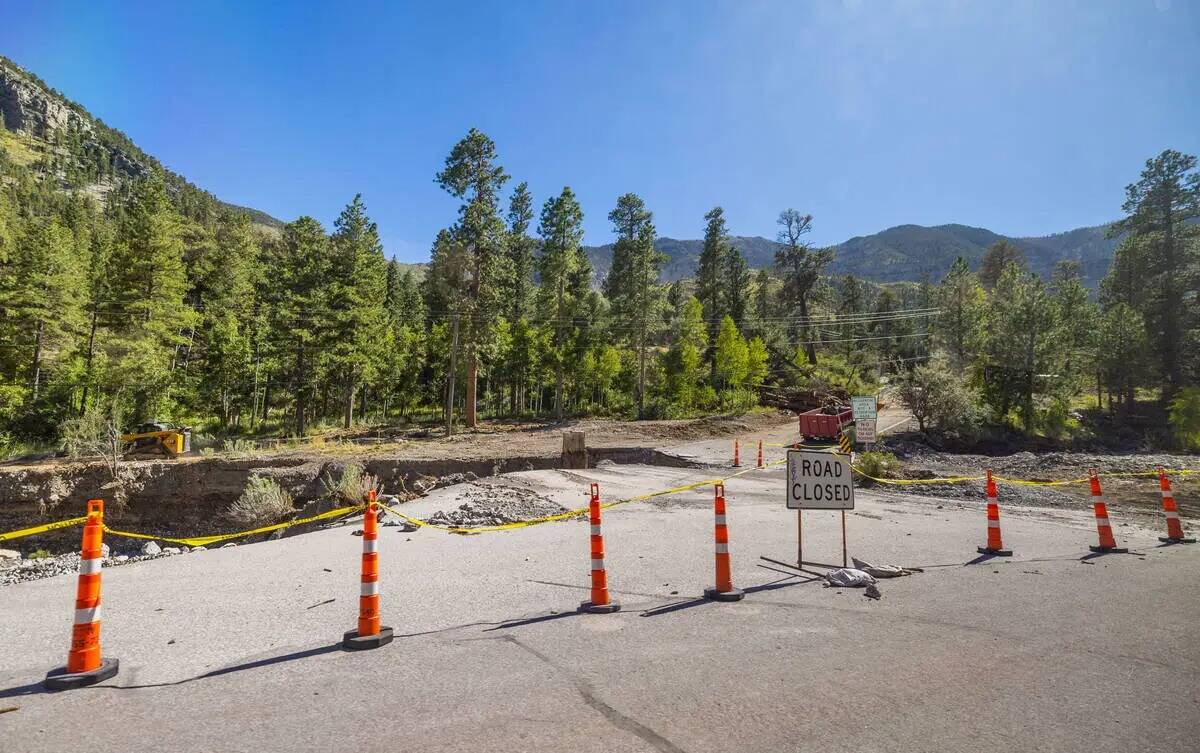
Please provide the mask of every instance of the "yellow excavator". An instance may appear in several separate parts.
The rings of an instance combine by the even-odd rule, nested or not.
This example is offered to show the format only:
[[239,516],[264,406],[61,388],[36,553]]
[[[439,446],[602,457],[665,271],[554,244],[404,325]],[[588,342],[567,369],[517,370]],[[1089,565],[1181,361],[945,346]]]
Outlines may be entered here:
[[175,458],[182,454],[190,451],[190,428],[182,427],[169,427],[165,424],[157,422],[149,422],[137,426],[122,435],[121,440],[126,444],[125,459],[156,457]]

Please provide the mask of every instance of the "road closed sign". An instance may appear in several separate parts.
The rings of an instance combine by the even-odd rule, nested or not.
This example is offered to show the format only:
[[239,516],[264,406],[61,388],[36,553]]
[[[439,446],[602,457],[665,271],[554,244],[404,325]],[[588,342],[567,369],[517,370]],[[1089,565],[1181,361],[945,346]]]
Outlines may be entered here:
[[854,499],[851,466],[849,456],[810,450],[789,450],[787,454],[787,509],[802,509],[848,510],[854,508]]

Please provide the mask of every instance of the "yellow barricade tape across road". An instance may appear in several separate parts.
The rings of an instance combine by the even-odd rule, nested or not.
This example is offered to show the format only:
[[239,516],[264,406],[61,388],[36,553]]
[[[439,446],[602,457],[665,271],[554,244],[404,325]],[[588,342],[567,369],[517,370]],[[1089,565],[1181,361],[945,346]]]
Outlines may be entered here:
[[[244,531],[204,536],[174,538],[113,529],[105,526],[106,533],[123,537],[159,541],[187,546],[202,546],[344,516],[364,510],[364,505],[337,508],[321,514]],[[453,533],[466,534],[511,530],[587,515],[590,509],[585,507],[535,519],[493,526],[465,527],[430,523],[404,514],[392,506],[380,504],[390,512],[414,525]],[[706,479],[650,493],[603,503],[600,508],[606,509],[630,503],[644,501],[727,481],[760,470],[782,464],[787,460],[776,460],[764,464],[763,468],[751,467],[725,477]],[[970,476],[927,479],[883,479],[868,475],[856,466],[851,466],[854,471],[863,477],[885,485],[913,485],[959,483],[985,480],[987,476]],[[12,531],[0,534],[0,543],[86,523],[86,517],[77,517]],[[996,482],[1030,486],[1056,486],[1086,483],[1090,478],[1050,481],[1027,480],[993,476]],[[1156,471],[1099,474],[1101,478],[1158,476]],[[1196,475],[1200,470],[1180,469],[1166,469],[1170,476]]]
[[[540,518],[499,525],[474,527],[452,526],[431,523],[406,515],[393,507],[380,504],[393,514],[414,525],[465,535],[489,532],[512,530],[587,515],[590,511],[589,507],[579,508]],[[679,493],[715,484],[769,467],[785,463],[787,460],[778,460],[763,464],[762,468],[754,467],[746,469],[722,478],[710,478],[642,495],[615,500],[601,504],[601,509],[606,509],[630,503],[644,501],[658,497]]]
[[16,530],[5,533],[0,533],[0,542],[13,539],[21,538],[46,532],[53,530],[79,525],[87,521],[87,517],[80,517],[57,521],[23,529]]
[[202,546],[256,534],[272,532],[295,526],[343,516],[364,509],[364,505],[357,505],[338,508],[316,515],[261,527],[249,530],[232,533],[180,538],[172,538],[111,529],[107,525],[103,526],[106,533],[124,537],[160,541],[194,547]]

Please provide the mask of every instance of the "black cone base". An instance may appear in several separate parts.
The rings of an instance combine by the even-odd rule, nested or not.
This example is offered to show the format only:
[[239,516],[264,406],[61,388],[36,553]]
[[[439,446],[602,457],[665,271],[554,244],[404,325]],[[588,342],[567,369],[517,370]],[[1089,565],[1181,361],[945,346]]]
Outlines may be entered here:
[[743,599],[745,595],[744,591],[740,589],[734,588],[728,591],[719,591],[715,588],[708,588],[704,590],[704,598],[712,600],[726,602],[738,601]]
[[393,629],[383,625],[377,635],[359,636],[357,630],[346,632],[343,637],[342,646],[348,650],[365,650],[379,648],[393,641]]
[[1089,546],[1089,550],[1096,553],[1128,553],[1128,548],[1120,547],[1108,547],[1093,545]]
[[1188,544],[1197,542],[1195,538],[1182,538],[1158,537],[1160,542],[1171,544]]
[[584,602],[579,605],[579,612],[596,613],[613,613],[618,611],[622,608],[619,603],[614,601],[610,601],[606,604],[595,604],[591,602]]
[[46,688],[56,690],[65,690],[93,685],[108,679],[117,675],[119,668],[119,660],[114,658],[102,657],[100,667],[89,672],[73,673],[68,673],[65,667],[56,669],[47,674],[43,684]]
[[1012,556],[1013,554],[1012,550],[1002,549],[993,549],[981,546],[977,548],[977,552],[981,554],[986,554],[994,556]]

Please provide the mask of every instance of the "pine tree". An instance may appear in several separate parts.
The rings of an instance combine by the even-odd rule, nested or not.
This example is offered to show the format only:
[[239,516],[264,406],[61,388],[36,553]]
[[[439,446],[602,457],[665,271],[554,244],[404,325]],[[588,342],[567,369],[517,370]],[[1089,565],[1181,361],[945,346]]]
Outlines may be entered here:
[[[723,304],[727,287],[723,284],[722,277],[725,271],[726,252],[729,247],[727,227],[722,207],[717,206],[703,216],[706,221],[703,248],[699,258],[696,279],[696,296],[704,308],[704,314],[708,324],[709,340],[714,342],[719,323],[726,312]],[[705,356],[711,363],[713,354],[709,353]]]
[[534,253],[537,243],[528,233],[534,216],[533,201],[526,182],[518,184],[512,195],[509,206],[506,248],[510,267],[510,283],[506,292],[508,317],[512,323],[527,315],[533,287]]
[[788,317],[799,317],[798,325],[794,320],[789,327],[789,335],[794,340],[803,338],[805,353],[810,364],[817,364],[816,347],[809,322],[810,314],[810,298],[824,270],[832,260],[833,252],[829,249],[813,250],[810,245],[802,241],[803,236],[811,231],[812,215],[802,215],[794,209],[789,209],[782,211],[777,222],[781,227],[778,236],[780,246],[775,255],[775,262],[783,279],[782,297]]
[[178,348],[187,344],[184,335],[196,322],[196,313],[184,301],[189,287],[184,266],[180,219],[173,210],[161,178],[153,176],[135,187],[122,213],[109,263],[108,277],[113,304],[108,314],[114,322],[114,337],[104,345],[112,370],[107,377],[108,393],[127,393],[133,401],[133,420],[138,421],[155,418],[156,414],[171,407],[172,372]]
[[467,359],[465,420],[469,429],[477,423],[476,401],[479,364],[478,351],[499,308],[499,299],[507,274],[507,261],[504,257],[505,228],[498,212],[499,192],[509,177],[498,164],[495,143],[483,133],[473,128],[452,150],[436,180],[441,187],[464,202],[460,207],[458,220],[450,233],[466,255],[467,267],[463,288],[454,292],[464,299],[461,323]]
[[279,283],[282,290],[279,306],[272,311],[269,320],[276,340],[281,362],[290,365],[290,383],[294,401],[293,434],[301,437],[306,433],[311,409],[315,407],[317,378],[334,330],[327,308],[330,302],[325,295],[324,284],[331,274],[332,258],[329,241],[324,230],[314,218],[304,216],[285,226],[280,246]]
[[723,308],[732,318],[739,330],[744,328],[750,303],[752,276],[746,261],[740,250],[731,244],[727,247],[723,265]]
[[630,193],[621,196],[608,217],[618,238],[614,246],[612,267],[606,282],[606,291],[612,305],[612,318],[624,327],[628,340],[637,351],[637,416],[644,419],[647,376],[647,353],[662,304],[662,291],[658,281],[660,270],[666,256],[655,248],[656,232],[651,215],[638,195]]
[[968,363],[980,346],[984,333],[983,324],[987,307],[986,296],[976,277],[970,270],[962,257],[957,257],[937,291],[937,299],[940,310],[936,331],[937,340],[950,354],[956,366],[961,369]]
[[1200,320],[1200,224],[1200,174],[1197,170],[1197,157],[1166,149],[1156,157],[1147,161],[1138,181],[1127,186],[1123,210],[1127,216],[1113,226],[1112,233],[1128,232],[1140,254],[1139,272],[1144,286],[1145,298],[1140,309],[1146,323],[1161,377],[1161,399],[1166,404],[1184,384],[1185,365],[1191,357],[1185,336]]
[[584,259],[580,247],[583,236],[582,211],[570,187],[564,187],[559,196],[548,199],[543,206],[538,231],[542,239],[538,268],[542,286],[542,317],[554,334],[555,394],[555,414],[560,421],[564,418],[565,405],[564,382],[567,340],[576,322],[572,316],[575,300],[581,292],[571,282]]
[[326,295],[331,328],[329,359],[331,368],[341,383],[344,427],[349,428],[354,420],[355,397],[361,387],[373,378],[379,363],[380,349],[379,334],[384,328],[385,321],[383,308],[386,282],[386,264],[376,226],[368,217],[360,195],[356,195],[335,221],[335,231],[330,239],[331,261]]
[[982,259],[979,274],[979,279],[985,288],[992,289],[996,284],[1008,265],[1014,264],[1024,270],[1028,267],[1023,250],[1006,240],[1001,239],[992,244],[986,251]]

